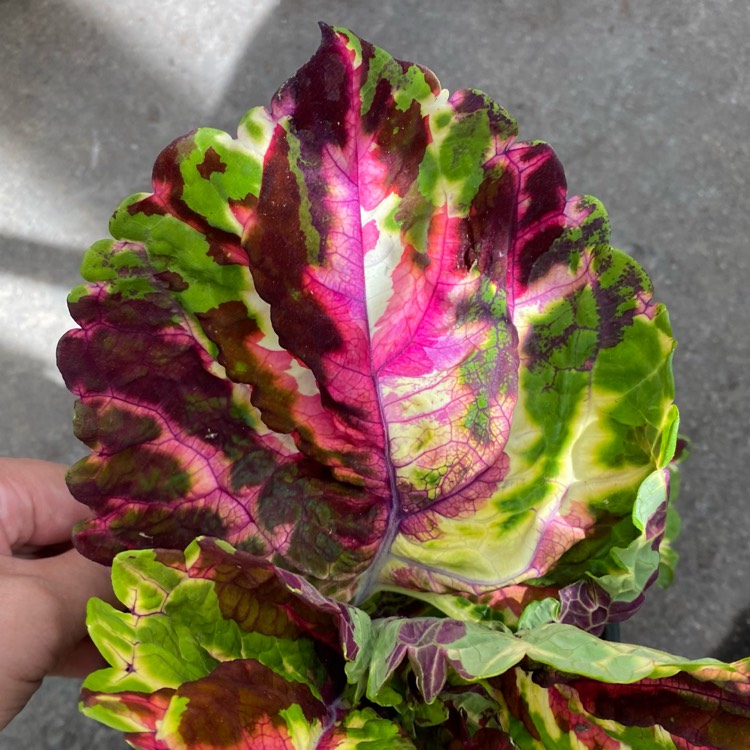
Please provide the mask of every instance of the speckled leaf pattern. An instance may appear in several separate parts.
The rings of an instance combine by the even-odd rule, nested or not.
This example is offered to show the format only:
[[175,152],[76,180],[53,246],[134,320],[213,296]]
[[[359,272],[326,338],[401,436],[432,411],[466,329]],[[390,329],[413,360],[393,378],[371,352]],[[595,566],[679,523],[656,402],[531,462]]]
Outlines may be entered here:
[[288,748],[292,750],[347,748],[443,748],[464,737],[463,748],[502,747],[605,749],[636,748],[741,748],[750,730],[750,662],[726,664],[710,659],[692,661],[644,647],[606,642],[569,624],[551,623],[513,633],[506,628],[428,616],[373,619],[355,607],[325,597],[303,579],[217,540],[199,539],[185,550],[121,552],[112,572],[115,591],[126,611],[93,599],[90,606],[89,633],[112,667],[90,675],[83,688],[83,712],[123,731],[134,746],[145,749]]
[[[153,547],[182,548],[200,533],[215,536],[305,576],[325,592],[359,602],[384,586],[491,602],[510,623],[516,594],[539,598],[585,581],[603,605],[591,622],[617,618],[615,602],[634,609],[658,562],[659,523],[667,497],[666,481],[644,524],[634,523],[634,506],[642,483],[665,469],[673,451],[676,425],[670,366],[672,342],[665,310],[652,302],[649,282],[635,262],[609,247],[606,213],[593,198],[567,198],[563,170],[548,144],[517,141],[513,118],[478,90],[448,94],[425,67],[399,61],[348,31],[324,26],[321,48],[276,94],[269,108],[254,108],[242,120],[236,137],[205,128],[175,141],[156,160],[152,193],[133,196],[120,205],[111,222],[112,237],[91,247],[82,266],[87,285],[73,291],[69,307],[81,328],[62,339],[58,359],[69,388],[77,395],[76,432],[92,451],[68,475],[72,493],[96,513],[76,534],[81,552],[106,563],[120,550]],[[623,564],[622,553],[639,561],[636,581]]]

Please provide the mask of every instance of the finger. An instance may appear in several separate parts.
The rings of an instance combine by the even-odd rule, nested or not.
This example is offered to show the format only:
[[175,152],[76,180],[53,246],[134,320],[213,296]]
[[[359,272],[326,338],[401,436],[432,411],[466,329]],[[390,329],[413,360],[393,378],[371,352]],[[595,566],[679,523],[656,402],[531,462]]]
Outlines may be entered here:
[[111,584],[111,569],[107,566],[88,560],[73,548],[57,556],[32,560],[21,560],[17,562],[25,568],[25,573],[42,579],[53,592],[56,599],[61,603],[64,610],[61,626],[70,634],[68,651],[86,634],[85,617],[88,600],[93,596],[112,603],[116,601]]
[[[56,557],[34,560],[7,557],[0,560],[0,584],[5,595],[4,605],[0,610],[0,631],[4,647],[0,653],[0,675],[6,675],[3,665],[32,655],[42,671],[42,676],[58,666],[86,635],[85,617],[88,600],[94,596],[110,602],[115,601],[110,581],[111,569],[82,557],[76,550],[70,550]],[[23,660],[16,671],[23,670]]]
[[113,602],[115,598],[111,588],[109,568],[87,559],[73,549],[56,557],[39,560],[28,560],[11,557],[0,557],[0,637],[2,641],[0,654],[0,730],[24,706],[48,674],[82,675],[89,667],[96,668],[100,665],[90,644],[86,645],[86,605],[90,597],[95,596]]
[[65,656],[50,673],[54,675],[81,679],[93,672],[100,669],[106,668],[108,664],[87,635],[76,645],[70,653]]
[[71,496],[65,483],[66,466],[41,460],[0,458],[0,554],[28,546],[45,546],[69,540],[72,526],[89,515],[88,509]]
[[[109,569],[85,558],[73,549],[54,558],[30,560],[8,557],[0,559],[0,633],[3,645],[0,654],[0,727],[22,707],[41,683],[45,676],[58,670],[68,673],[84,668],[83,653],[79,651],[77,667],[75,655],[86,635],[85,618],[87,600],[93,595],[113,602]],[[87,658],[93,658],[89,650]]]

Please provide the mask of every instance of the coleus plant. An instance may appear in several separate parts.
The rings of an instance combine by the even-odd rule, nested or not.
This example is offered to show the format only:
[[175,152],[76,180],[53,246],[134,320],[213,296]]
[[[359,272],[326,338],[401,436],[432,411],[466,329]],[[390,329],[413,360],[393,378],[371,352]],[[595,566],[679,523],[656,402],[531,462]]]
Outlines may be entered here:
[[59,364],[68,386],[77,396],[75,430],[92,452],[69,471],[70,491],[94,512],[75,532],[80,552],[112,566],[120,610],[93,599],[87,615],[91,636],[111,666],[88,677],[80,701],[85,713],[125,732],[131,746],[144,749],[225,748],[740,748],[750,734],[750,662],[691,661],[651,649],[601,640],[603,627],[631,616],[660,572],[669,578],[674,555],[663,555],[678,424],[671,371],[672,339],[668,317],[639,264],[611,246],[605,209],[592,197],[567,197],[563,170],[547,143],[517,141],[517,125],[507,112],[476,89],[447,93],[425,67],[399,61],[346,29],[323,26],[320,49],[264,106],[244,116],[236,136],[204,128],[176,140],[157,158],[151,194],[133,195],[114,212],[110,239],[93,244],[82,263],[86,284],[70,293],[70,309],[79,326],[60,341]]

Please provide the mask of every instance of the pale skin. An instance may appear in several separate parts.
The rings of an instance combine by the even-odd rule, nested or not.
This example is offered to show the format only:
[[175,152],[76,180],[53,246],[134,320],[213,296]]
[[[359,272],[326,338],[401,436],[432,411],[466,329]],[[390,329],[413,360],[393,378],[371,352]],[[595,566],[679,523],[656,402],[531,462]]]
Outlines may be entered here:
[[113,601],[108,569],[83,557],[70,546],[72,526],[87,515],[87,509],[72,498],[64,482],[65,466],[39,460],[0,458],[0,730],[23,708],[47,675],[81,677],[104,665],[95,648],[86,635],[85,620],[86,602],[93,596]]

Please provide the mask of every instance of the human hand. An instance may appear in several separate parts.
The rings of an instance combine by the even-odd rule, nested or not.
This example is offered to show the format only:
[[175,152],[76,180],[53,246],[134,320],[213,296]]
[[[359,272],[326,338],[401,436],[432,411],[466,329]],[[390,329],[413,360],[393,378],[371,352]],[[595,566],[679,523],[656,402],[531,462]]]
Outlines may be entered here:
[[65,466],[39,460],[0,458],[0,730],[23,708],[47,674],[81,677],[104,664],[86,634],[85,621],[86,603],[92,595],[112,601],[109,569],[85,558],[72,548],[70,542],[72,525],[87,515],[86,508],[74,500],[68,491],[64,480]]

